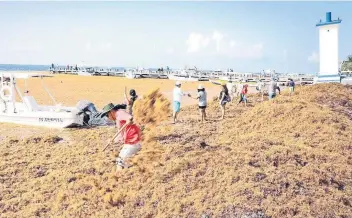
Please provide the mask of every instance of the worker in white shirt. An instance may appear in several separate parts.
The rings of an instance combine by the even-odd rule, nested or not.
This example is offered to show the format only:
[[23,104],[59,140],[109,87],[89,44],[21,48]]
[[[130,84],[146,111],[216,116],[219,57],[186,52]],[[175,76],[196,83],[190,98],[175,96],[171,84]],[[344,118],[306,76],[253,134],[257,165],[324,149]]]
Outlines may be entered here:
[[173,123],[175,124],[177,121],[177,116],[180,111],[181,103],[182,96],[186,96],[187,94],[189,97],[189,94],[182,92],[181,88],[181,84],[178,80],[175,84],[175,87],[173,91]]

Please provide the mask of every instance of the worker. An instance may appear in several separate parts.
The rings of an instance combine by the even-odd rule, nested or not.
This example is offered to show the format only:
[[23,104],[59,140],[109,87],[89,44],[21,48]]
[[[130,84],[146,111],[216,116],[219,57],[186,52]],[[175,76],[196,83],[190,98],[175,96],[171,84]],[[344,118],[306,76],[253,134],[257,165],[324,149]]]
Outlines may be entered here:
[[261,101],[264,101],[264,97],[265,87],[266,85],[263,81],[259,80],[258,79],[256,86],[256,90],[260,93],[261,97]]
[[185,94],[187,93],[182,92],[181,87],[181,82],[177,81],[175,84],[175,87],[173,91],[173,123],[174,125],[177,121],[177,115],[179,114],[181,106],[181,102],[182,96],[186,96],[186,95],[190,96],[190,94]]
[[128,112],[129,112],[131,116],[133,112],[133,107],[134,103],[137,99],[138,97],[135,90],[133,89],[130,90],[129,95],[130,93],[130,98],[127,97],[126,88],[125,86],[125,94],[124,92],[125,101],[128,107]]
[[242,89],[241,91],[240,100],[238,104],[240,104],[242,101],[245,105],[246,107],[247,105],[247,101],[248,101],[246,96],[248,92],[248,84],[245,84]]
[[278,87],[276,80],[275,82],[274,78],[272,78],[269,84],[268,89],[269,100],[275,98],[276,96],[276,90],[278,90],[280,95],[280,91],[279,85]]
[[202,123],[203,122],[206,121],[206,116],[207,98],[207,91],[206,93],[205,89],[202,84],[199,84],[197,91],[198,91],[197,97],[194,97],[190,96],[191,98],[198,99],[198,105],[201,118]]
[[123,145],[116,160],[117,164],[117,170],[128,168],[130,165],[127,160],[133,156],[141,150],[141,143],[140,145],[141,137],[141,130],[137,125],[133,123],[133,118],[130,114],[125,111],[127,105],[115,105],[110,103],[104,107],[102,111],[101,117],[106,117],[110,120],[115,122],[118,131],[122,130],[117,137],[115,141],[109,143],[122,143]]
[[219,99],[219,103],[221,110],[222,114],[221,119],[224,119],[225,113],[225,105],[229,102],[231,102],[231,100],[228,89],[226,85],[227,84],[223,82],[221,85],[222,85],[222,91],[220,92]]
[[289,87],[290,95],[291,97],[294,93],[295,83],[293,80],[293,79],[290,78],[289,81],[288,85]]
[[237,88],[237,85],[233,83],[231,82],[233,81],[229,81],[229,83],[226,83],[227,89],[228,87],[229,94],[231,98],[231,102],[232,101],[238,96]]

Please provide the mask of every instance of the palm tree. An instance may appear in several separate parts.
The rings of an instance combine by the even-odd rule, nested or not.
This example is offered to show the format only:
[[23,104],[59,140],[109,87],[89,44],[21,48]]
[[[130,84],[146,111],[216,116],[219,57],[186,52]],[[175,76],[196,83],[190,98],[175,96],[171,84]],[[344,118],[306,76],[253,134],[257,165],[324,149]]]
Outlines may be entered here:
[[341,71],[352,71],[352,55],[348,55],[350,56],[347,56],[346,60],[342,62],[344,63],[341,64]]
[[349,62],[352,62],[352,55],[349,55],[347,58],[348,63]]

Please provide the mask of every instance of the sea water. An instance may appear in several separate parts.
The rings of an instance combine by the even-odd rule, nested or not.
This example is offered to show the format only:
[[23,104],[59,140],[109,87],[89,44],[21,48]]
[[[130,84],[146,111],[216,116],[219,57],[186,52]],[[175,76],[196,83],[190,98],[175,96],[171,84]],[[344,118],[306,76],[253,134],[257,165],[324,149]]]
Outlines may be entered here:
[[0,64],[0,71],[48,71],[50,67],[50,65],[30,65],[12,64]]
[[[49,71],[51,66],[51,64],[45,65],[33,65],[15,64],[0,64],[0,71]],[[127,68],[124,67],[111,67],[111,69],[116,69],[120,71],[121,71]],[[58,67],[63,69],[67,67],[58,65],[60,66],[55,65],[55,69],[56,68]],[[152,71],[156,71],[158,69],[156,68],[147,68]],[[101,67],[97,67],[95,68],[99,68]],[[100,68],[104,68],[106,67],[102,67]],[[73,66],[71,67],[76,67],[74,66]]]

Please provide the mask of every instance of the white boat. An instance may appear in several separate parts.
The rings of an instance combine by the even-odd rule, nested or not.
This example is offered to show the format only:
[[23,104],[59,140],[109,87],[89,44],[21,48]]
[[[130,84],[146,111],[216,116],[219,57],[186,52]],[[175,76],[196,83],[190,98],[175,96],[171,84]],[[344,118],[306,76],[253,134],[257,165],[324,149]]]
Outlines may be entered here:
[[138,78],[136,72],[134,71],[129,71],[125,72],[125,77],[129,79],[134,79]]
[[230,78],[227,76],[221,76],[220,75],[219,80],[226,81],[230,81]]
[[[28,125],[49,127],[54,128],[63,128],[83,125],[83,117],[78,115],[79,110],[75,107],[65,107],[58,104],[56,102],[46,87],[43,80],[44,77],[52,77],[52,76],[41,74],[9,73],[0,73],[0,122],[12,123]],[[27,90],[23,96],[16,84],[17,79],[27,79],[32,77],[36,77],[42,80],[42,85],[55,104],[54,106],[38,105],[34,97],[29,95]],[[16,102],[16,97],[22,101]]]
[[137,67],[138,68],[130,68],[125,70],[124,74],[126,78],[130,79],[134,79],[141,78],[142,70]]
[[174,72],[174,73],[168,76],[168,78],[172,80],[185,81],[209,81],[209,77],[205,74],[207,73],[203,73],[196,68],[197,67],[191,68],[187,68],[187,67],[183,70]]
[[93,76],[93,74],[89,72],[84,68],[80,67],[82,68],[79,68],[78,72],[77,70],[77,75],[84,76]]
[[198,78],[194,78],[189,76],[175,75],[170,75],[167,77],[171,80],[184,81],[198,81]]
[[78,69],[76,73],[78,74],[76,75],[85,76],[93,76],[93,72],[91,71],[89,71],[89,69],[83,60],[80,65],[79,63],[78,67],[77,65]]

